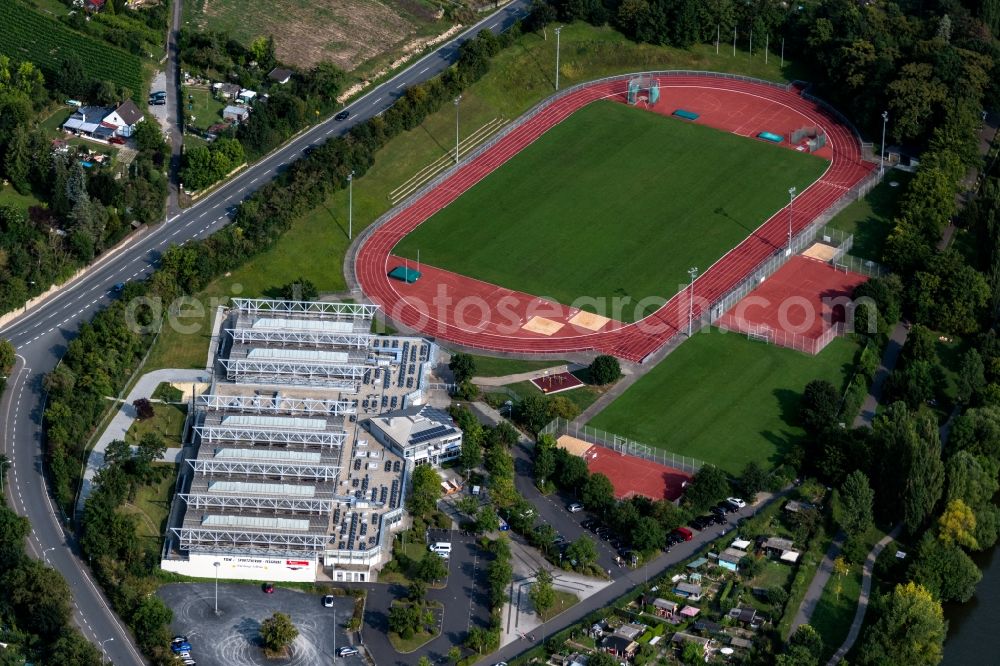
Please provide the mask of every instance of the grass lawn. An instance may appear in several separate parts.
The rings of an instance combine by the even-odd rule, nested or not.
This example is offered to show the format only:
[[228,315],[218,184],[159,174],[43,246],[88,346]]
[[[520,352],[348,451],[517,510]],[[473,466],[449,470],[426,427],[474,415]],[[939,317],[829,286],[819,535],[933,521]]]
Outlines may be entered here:
[[184,112],[188,118],[194,115],[194,121],[190,123],[193,128],[205,131],[210,127],[223,121],[222,112],[225,107],[226,103],[215,98],[210,89],[187,87],[183,89],[184,95]]
[[499,358],[484,356],[474,356],[476,370],[474,374],[479,377],[498,377],[544,369],[567,364],[567,361],[553,360],[528,360]]
[[[909,173],[892,169],[886,175],[883,181],[865,197],[851,204],[829,222],[829,226],[850,233],[854,235],[854,244],[849,254],[865,259],[876,261],[881,260],[886,240],[892,229],[892,222],[900,199],[912,177]],[[897,187],[891,187],[893,182],[899,183]]]
[[555,602],[552,607],[546,610],[546,612],[538,614],[542,621],[546,622],[579,602],[579,598],[574,594],[567,591],[555,589]]
[[750,341],[744,336],[723,333],[713,328],[685,342],[599,414],[590,425],[686,456],[693,456],[737,475],[748,461],[754,460],[766,467],[772,467],[804,433],[796,423],[799,398],[806,384],[813,379],[825,379],[842,388],[849,376],[857,345],[846,338],[837,338],[816,357],[773,345]]
[[33,206],[41,206],[44,204],[31,194],[25,195],[20,194],[10,183],[4,185],[0,185],[0,206],[10,206],[22,211],[26,211]]
[[[218,278],[196,296],[206,306],[203,315],[187,318],[185,324],[200,323],[200,331],[184,335],[165,326],[145,367],[149,368],[203,368],[210,338],[212,298],[220,298],[227,304],[230,296],[257,297],[273,294],[279,286],[300,277],[311,280],[321,292],[345,290],[341,264],[347,247],[347,190],[341,190],[330,196],[326,202],[295,222],[270,251],[263,253],[229,275]],[[715,55],[713,46],[698,45],[689,50],[631,42],[610,27],[595,28],[582,22],[568,25],[561,32],[561,80],[566,86],[600,77],[651,68],[698,69],[739,73],[779,81],[804,76],[790,63],[781,71],[774,57],[767,66],[759,56],[751,60],[746,52],[738,51],[737,56]],[[490,72],[463,93],[461,105],[461,132],[464,137],[496,117],[514,119],[553,91],[554,51],[550,33],[548,42],[536,34],[525,34],[493,60]],[[376,155],[374,167],[353,183],[353,220],[355,234],[391,208],[389,194],[427,165],[448,153],[454,145],[455,121],[453,105],[447,105],[414,129],[397,136]]]
[[[567,305],[585,296],[607,304],[614,298],[629,298],[623,317],[630,322],[645,316],[633,304],[650,297],[670,298],[685,281],[689,265],[710,266],[786,203],[783,189],[768,186],[782,178],[804,190],[829,166],[827,161],[696,124],[687,123],[614,102],[600,100],[575,112],[402,240],[394,251],[415,261],[418,251],[424,263],[530,294],[545,296]],[[619,319],[607,305],[597,311]]]
[[174,491],[177,469],[175,464],[161,463],[154,466],[160,473],[160,479],[152,484],[141,486],[137,491],[134,502],[124,504],[123,510],[138,517],[138,535],[146,550],[154,553],[158,556]]
[[153,403],[155,416],[146,420],[135,420],[125,435],[125,441],[130,444],[136,444],[147,432],[155,432],[162,437],[167,447],[181,447],[182,432],[187,409],[186,405],[164,404]]
[[[861,590],[862,566],[854,563],[850,568],[850,572],[841,579],[835,573],[829,580],[823,591],[819,602],[816,607],[810,620],[810,624],[822,637],[824,644],[824,658],[831,656],[845,640],[856,611]],[[837,588],[838,582],[840,585],[839,596]]]

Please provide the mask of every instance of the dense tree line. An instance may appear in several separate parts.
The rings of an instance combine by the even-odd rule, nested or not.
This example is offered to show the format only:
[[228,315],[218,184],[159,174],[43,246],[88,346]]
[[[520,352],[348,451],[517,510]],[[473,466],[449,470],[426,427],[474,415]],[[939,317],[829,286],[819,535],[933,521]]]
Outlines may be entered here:
[[[0,596],[0,615],[3,619],[0,638],[5,644],[0,661],[5,664],[20,664],[32,662],[78,664],[82,666],[96,666],[102,663],[97,648],[87,641],[74,625],[71,617],[70,590],[61,576],[38,560],[29,557],[26,551],[26,540],[30,532],[29,521],[13,512],[0,497],[0,583],[6,592]],[[6,459],[0,456],[0,474],[5,475],[8,468]],[[5,359],[0,355],[0,375],[5,374]],[[1,352],[6,341],[0,341]],[[4,387],[0,384],[0,396]]]
[[22,306],[32,296],[67,278],[73,271],[122,238],[130,229],[133,222],[150,223],[162,220],[168,183],[163,170],[167,149],[157,122],[151,119],[138,125],[136,140],[139,153],[121,179],[108,167],[97,165],[85,169],[75,147],[63,152],[54,150],[45,130],[38,123],[59,89],[48,86],[41,74],[30,62],[19,62],[0,55],[0,175],[22,194],[35,196],[47,205],[30,207],[26,213],[11,206],[0,207],[0,313]]

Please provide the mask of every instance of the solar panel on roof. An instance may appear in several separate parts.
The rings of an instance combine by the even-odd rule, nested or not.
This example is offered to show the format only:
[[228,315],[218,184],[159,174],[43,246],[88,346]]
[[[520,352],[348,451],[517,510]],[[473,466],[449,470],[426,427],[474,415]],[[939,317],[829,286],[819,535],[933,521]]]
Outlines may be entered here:
[[416,444],[434,439],[435,438],[454,431],[451,427],[447,426],[439,425],[411,436],[409,442],[411,444]]
[[234,481],[214,481],[209,484],[209,491],[215,493],[236,493],[262,495],[276,495],[302,497],[313,497],[315,493],[315,486],[307,486],[287,484],[280,484]]
[[337,321],[306,319],[272,318],[262,318],[252,324],[252,329],[314,331],[333,333],[347,333],[353,331],[354,321]]
[[274,359],[334,363],[346,363],[349,359],[349,352],[321,350],[303,349],[270,348],[257,347],[249,350],[246,358],[253,359]]

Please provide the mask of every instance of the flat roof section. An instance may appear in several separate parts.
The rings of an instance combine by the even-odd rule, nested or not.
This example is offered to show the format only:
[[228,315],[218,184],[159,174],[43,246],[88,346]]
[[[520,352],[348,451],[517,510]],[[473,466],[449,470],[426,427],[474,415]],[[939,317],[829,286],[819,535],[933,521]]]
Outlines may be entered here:
[[273,529],[299,531],[308,531],[310,527],[310,520],[269,517],[246,516],[240,515],[207,515],[202,518],[201,523],[202,527],[232,527],[247,528],[257,530],[264,530]]
[[225,427],[258,426],[264,426],[279,429],[322,431],[327,429],[327,419],[319,419],[288,417],[243,415],[229,415],[222,418],[221,425]]
[[316,488],[312,485],[298,485],[278,483],[265,483],[238,481],[213,481],[208,484],[208,491],[212,493],[224,493],[245,495],[249,494],[258,495],[291,496],[300,498],[305,497],[314,497]]
[[252,323],[251,328],[255,330],[287,330],[332,333],[349,333],[355,330],[354,322],[349,320],[345,321],[341,320],[336,321],[308,319],[272,318],[261,318]]
[[287,461],[320,463],[322,452],[304,451],[294,451],[279,449],[269,449],[251,448],[247,449],[229,448],[215,450],[214,458],[221,459],[266,461]]
[[255,360],[264,359],[274,359],[304,361],[319,363],[347,363],[351,357],[348,352],[307,349],[299,349],[256,347],[248,351],[246,358]]

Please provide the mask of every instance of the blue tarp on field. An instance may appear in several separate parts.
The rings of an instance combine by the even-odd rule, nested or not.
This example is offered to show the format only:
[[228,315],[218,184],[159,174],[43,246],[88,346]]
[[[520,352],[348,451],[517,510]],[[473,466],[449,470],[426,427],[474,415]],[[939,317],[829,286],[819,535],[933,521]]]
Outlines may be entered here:
[[419,271],[403,266],[397,266],[388,273],[388,276],[394,279],[408,283],[415,283],[421,277],[421,273]]

